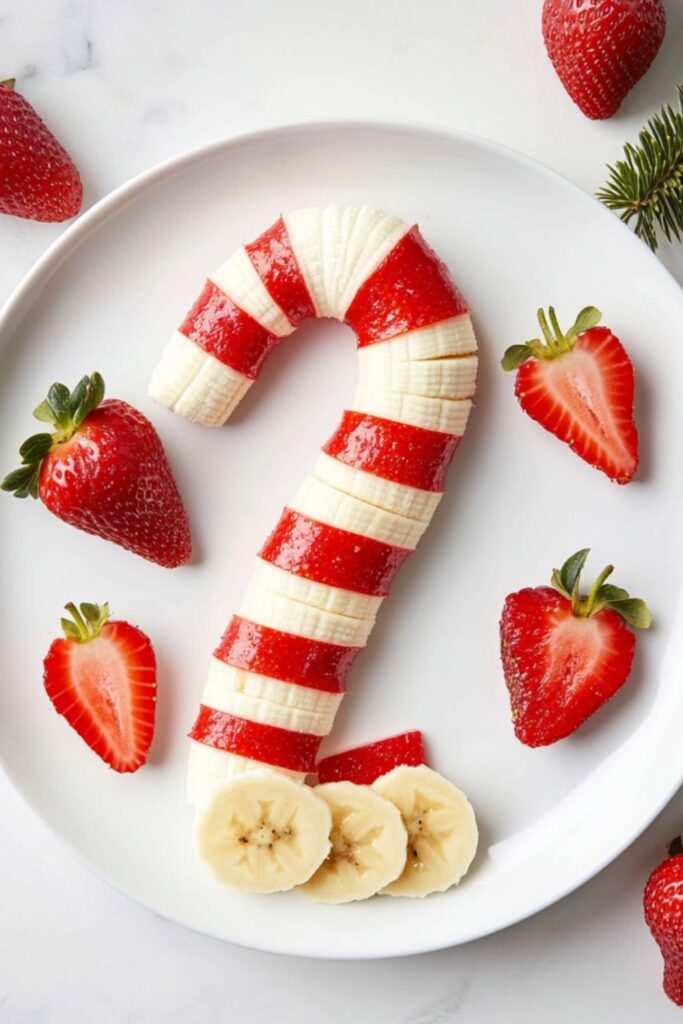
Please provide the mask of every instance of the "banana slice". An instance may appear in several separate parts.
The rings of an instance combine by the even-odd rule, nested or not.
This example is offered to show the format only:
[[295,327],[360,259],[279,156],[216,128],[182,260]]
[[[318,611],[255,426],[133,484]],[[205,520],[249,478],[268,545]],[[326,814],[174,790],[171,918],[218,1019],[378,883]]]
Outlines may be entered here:
[[392,358],[405,361],[415,361],[474,354],[478,348],[470,316],[466,313],[432,324],[411,330],[382,342],[375,343],[372,348],[391,350]]
[[331,850],[311,879],[301,888],[302,892],[319,902],[334,904],[344,903],[368,898],[400,876],[406,863],[407,833],[399,812],[394,805],[368,787],[346,782],[337,782],[317,786],[315,791],[328,805],[332,817]]
[[472,400],[448,400],[366,388],[359,384],[350,408],[356,411],[456,436],[463,436],[472,405]]
[[209,279],[220,289],[229,296],[236,305],[277,337],[283,337],[291,333],[295,329],[278,305],[274,301],[251,261],[245,248],[241,246],[216,270],[212,272]]
[[215,748],[191,739],[188,762],[187,785],[187,802],[194,807],[198,807],[217,783],[223,782],[230,778],[258,769],[264,769],[290,778],[299,783],[303,783],[306,777],[305,773],[268,765],[264,762],[245,757]]
[[478,361],[477,355],[446,357],[408,362],[397,359],[391,348],[370,345],[359,350],[359,385],[365,389],[411,394],[431,398],[454,400],[471,398],[475,390]]
[[319,641],[343,646],[365,647],[375,619],[357,619],[320,609],[261,589],[251,581],[248,587],[238,614],[251,621],[273,629]]
[[292,500],[288,503],[288,507],[320,522],[388,544],[413,550],[416,546],[428,524],[378,508],[323,481],[312,475],[308,475]]
[[362,619],[375,619],[384,598],[351,591],[336,587],[318,583],[280,568],[258,557],[251,581],[256,588],[274,593],[300,603],[315,607],[341,615]]
[[405,517],[429,523],[443,493],[427,491],[391,481],[348,465],[320,451],[314,464],[313,475],[317,478],[343,492],[354,496],[371,505]]
[[469,868],[477,848],[478,832],[473,810],[466,797],[457,787],[427,766],[416,767],[399,766],[377,780],[373,785],[374,790],[397,807],[401,814],[408,833],[407,861],[403,872],[395,881],[384,888],[383,892],[392,896],[421,897],[433,892],[442,892],[460,880]]
[[326,857],[330,848],[331,813],[327,804],[312,789],[272,772],[263,770],[244,773],[216,786],[199,809],[195,822],[195,835],[199,856],[218,881],[252,892],[267,893],[288,890],[307,881]]
[[312,712],[332,719],[339,707],[344,692],[329,692],[280,680],[229,665],[214,656],[211,660],[202,700],[204,704],[221,709],[221,702],[229,692],[241,694],[297,711]]
[[244,375],[222,363],[180,332],[176,332],[169,341],[152,375],[149,388],[150,397],[163,406],[201,425],[212,427],[221,426],[227,419],[249,389],[253,382]]
[[408,229],[408,225],[394,216],[369,207],[355,208],[331,204],[323,207],[312,207],[285,214],[284,219],[292,248],[306,283],[318,316],[342,318],[360,286],[391,250]]

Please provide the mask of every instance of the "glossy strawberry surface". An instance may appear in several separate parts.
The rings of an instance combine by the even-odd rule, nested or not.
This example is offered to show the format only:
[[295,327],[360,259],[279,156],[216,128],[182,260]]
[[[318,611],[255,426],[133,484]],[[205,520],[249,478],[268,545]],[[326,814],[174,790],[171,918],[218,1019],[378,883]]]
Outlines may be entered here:
[[542,19],[542,31],[548,55],[566,91],[586,116],[592,119],[606,119],[616,113],[626,95],[647,71],[659,51],[666,29],[666,14],[662,0],[544,0]]
[[191,553],[191,539],[188,519],[159,436],[150,421],[140,412],[125,402],[108,398],[89,414],[86,420],[68,441],[54,446],[44,458],[40,472],[39,496],[48,509],[65,522],[89,533],[98,535],[163,566],[174,567],[188,560]]
[[283,681],[333,693],[343,692],[347,675],[361,648],[343,646],[315,640],[263,626],[235,615],[231,620],[218,646],[214,652],[214,656],[232,666]]
[[1,83],[0,88],[0,213],[38,221],[59,222],[76,216],[81,208],[83,192],[81,180],[75,164],[28,101],[16,91],[11,83]]
[[282,768],[308,773],[315,771],[315,760],[322,737],[247,720],[201,704],[199,714],[189,735],[195,741],[244,757]]
[[411,731],[384,739],[339,753],[323,759],[317,763],[317,772],[320,783],[347,781],[361,785],[370,785],[378,778],[400,765],[418,766],[427,763],[422,733],[418,731]]
[[322,584],[369,595],[386,596],[396,572],[411,553],[408,549],[393,546],[368,537],[319,522],[286,507],[277,526],[259,553],[259,557],[286,571]]

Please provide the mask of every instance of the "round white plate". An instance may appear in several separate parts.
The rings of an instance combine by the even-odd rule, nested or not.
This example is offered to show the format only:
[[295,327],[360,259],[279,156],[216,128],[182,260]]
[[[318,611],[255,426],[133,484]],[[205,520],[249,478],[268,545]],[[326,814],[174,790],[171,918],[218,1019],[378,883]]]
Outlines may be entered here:
[[[257,949],[312,956],[365,958],[414,953],[471,940],[530,915],[584,882],[634,839],[678,786],[683,775],[680,599],[683,571],[681,440],[683,429],[682,291],[655,258],[607,211],[556,175],[508,151],[475,139],[421,128],[352,124],[284,128],[221,143],[158,167],[102,201],[64,234],[11,298],[0,319],[0,467],[14,468],[18,443],[38,428],[30,414],[55,379],[73,385],[84,372],[100,369],[112,395],[125,398],[148,414],[161,433],[190,513],[197,552],[192,564],[169,572],[62,524],[37,503],[0,496],[3,681],[0,691],[0,755],[18,788],[41,816],[99,873],[138,901],[192,928]],[[345,907],[319,907],[298,894],[254,898],[216,885],[194,859],[191,814],[184,801],[186,738],[198,705],[209,656],[245,588],[253,556],[337,421],[353,385],[356,361],[350,332],[338,324],[309,322],[282,345],[228,426],[212,433],[154,406],[146,394],[148,378],[166,338],[182,319],[209,270],[288,209],[330,201],[381,206],[419,224],[471,302],[482,352],[477,406],[451,471],[447,494],[415,557],[405,566],[353,677],[328,752],[412,727],[425,730],[433,764],[469,793],[481,826],[481,848],[469,877],[456,890],[420,901],[381,898]],[[546,582],[553,566],[582,546],[592,546],[591,572],[615,562],[615,581],[650,601],[657,626],[639,639],[633,676],[619,695],[574,737],[550,749],[528,750],[514,739],[498,654],[498,617],[509,591]],[[521,413],[513,396],[513,379],[497,366],[505,346],[535,335],[535,308],[551,302],[566,325],[584,304],[597,304],[635,361],[643,462],[637,481],[625,488],[612,484]],[[159,661],[158,723],[149,765],[134,776],[118,776],[104,767],[53,710],[41,687],[41,663],[67,600],[110,601],[114,614],[138,624],[152,637]]]

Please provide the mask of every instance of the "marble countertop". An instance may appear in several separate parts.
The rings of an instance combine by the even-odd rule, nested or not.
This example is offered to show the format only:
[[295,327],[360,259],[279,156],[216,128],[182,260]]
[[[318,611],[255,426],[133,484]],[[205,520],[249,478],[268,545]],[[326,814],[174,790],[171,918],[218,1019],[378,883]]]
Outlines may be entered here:
[[[655,65],[610,123],[589,123],[571,105],[548,67],[539,32],[540,0],[423,0],[346,0],[342,3],[313,0],[117,0],[7,0],[0,11],[5,76],[12,75],[80,164],[88,206],[133,175],[178,152],[247,129],[306,120],[361,117],[419,121],[463,129],[512,146],[552,166],[591,193],[604,181],[604,163],[618,159],[622,144],[663,101],[674,98],[683,41],[682,0],[668,0],[669,32]],[[232,1018],[263,1024],[372,1022],[376,1024],[470,1024],[597,1021],[605,1024],[677,1021],[679,1014],[660,992],[660,959],[643,923],[640,903],[643,882],[667,841],[683,824],[683,796],[679,796],[619,860],[579,891],[526,923],[465,947],[401,961],[342,963],[295,960],[236,949],[184,930],[133,904],[94,877],[31,813],[0,774],[3,826],[0,847],[0,1020],[9,1024],[79,1024],[133,1022],[195,1024]],[[0,301],[63,228],[6,218],[0,236]],[[683,283],[683,246],[663,246],[660,256]]]

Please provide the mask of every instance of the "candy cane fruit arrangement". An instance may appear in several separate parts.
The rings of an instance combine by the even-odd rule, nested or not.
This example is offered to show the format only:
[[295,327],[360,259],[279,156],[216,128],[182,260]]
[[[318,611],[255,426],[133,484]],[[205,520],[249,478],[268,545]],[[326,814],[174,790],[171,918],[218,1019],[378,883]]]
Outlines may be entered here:
[[[330,763],[316,761],[321,740],[331,732],[352,662],[365,645],[394,576],[425,531],[444,491],[447,468],[463,435],[472,404],[477,368],[476,342],[467,304],[444,265],[415,227],[379,210],[332,205],[287,213],[250,245],[242,246],[213,273],[153,372],[150,394],[164,406],[206,427],[223,424],[252,385],[271,349],[306,317],[331,317],[349,324],[357,337],[360,373],[354,399],[259,553],[246,595],[213,655],[198,717],[192,729],[187,796],[197,810],[195,828],[199,855],[218,879],[251,891],[270,892],[297,887],[319,901],[336,903],[365,898],[379,891],[416,897],[445,889],[465,873],[476,851],[477,831],[473,812],[462,792],[426,765],[421,737],[386,740],[343,757],[329,778]],[[320,768],[322,782],[314,788],[303,783]]]

